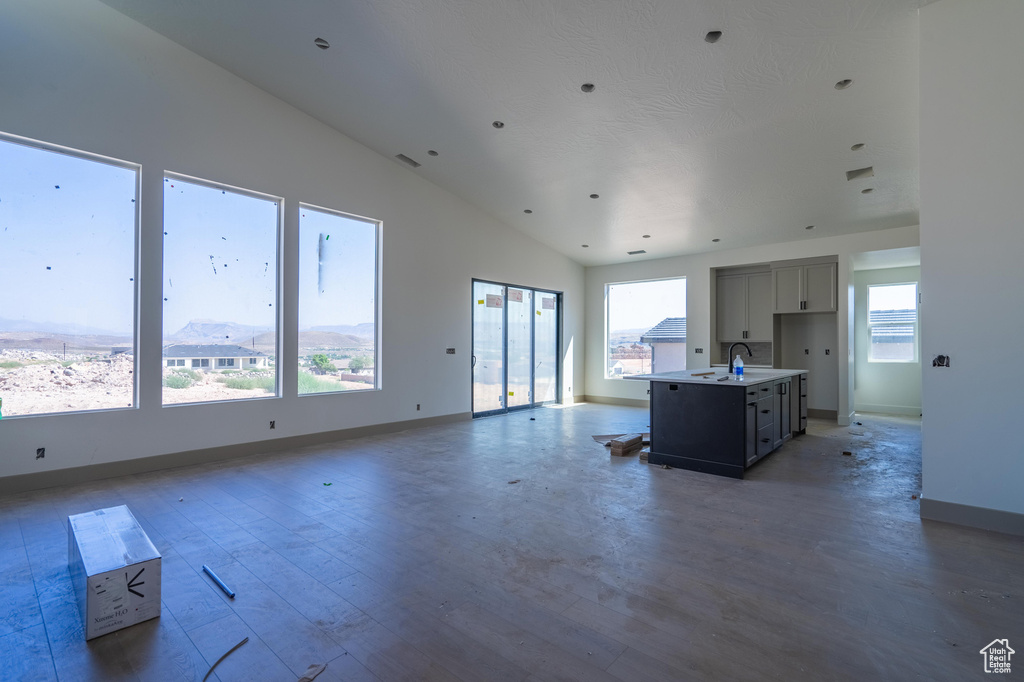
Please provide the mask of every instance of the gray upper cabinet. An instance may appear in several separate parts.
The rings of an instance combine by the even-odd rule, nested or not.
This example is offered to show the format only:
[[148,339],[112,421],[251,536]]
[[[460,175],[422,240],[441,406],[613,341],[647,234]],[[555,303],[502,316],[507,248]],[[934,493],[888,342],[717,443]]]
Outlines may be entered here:
[[837,269],[836,262],[799,265],[772,268],[773,281],[772,290],[774,294],[773,313],[826,312],[835,312],[837,308],[836,273]]
[[717,337],[719,341],[739,341],[743,340],[772,341],[773,332],[771,298],[771,272],[749,274],[721,275],[717,278]]

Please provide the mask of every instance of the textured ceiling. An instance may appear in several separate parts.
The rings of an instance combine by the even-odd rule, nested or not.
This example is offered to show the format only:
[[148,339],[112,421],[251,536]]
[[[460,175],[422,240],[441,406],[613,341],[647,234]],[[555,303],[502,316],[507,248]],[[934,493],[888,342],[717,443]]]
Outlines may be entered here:
[[[404,154],[422,164],[415,172],[586,266],[918,224],[918,0],[216,0],[103,0],[107,4],[388,157]],[[846,171],[873,165],[875,177],[847,181]],[[711,29],[724,32],[716,45],[703,40]],[[833,86],[844,78],[855,81],[846,91]],[[331,49],[317,49],[312,40],[326,38]],[[583,82],[597,86],[590,94],[580,91]],[[647,255],[625,255],[644,248]]]

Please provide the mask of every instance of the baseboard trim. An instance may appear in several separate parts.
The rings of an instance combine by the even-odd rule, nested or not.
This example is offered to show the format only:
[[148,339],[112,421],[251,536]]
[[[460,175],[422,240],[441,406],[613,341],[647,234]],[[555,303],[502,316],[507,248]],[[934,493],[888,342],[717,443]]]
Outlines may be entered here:
[[895,405],[873,404],[857,404],[855,407],[856,412],[860,412],[906,416],[920,416],[922,412],[921,406],[907,406]]
[[1016,535],[1024,536],[1024,514],[930,499],[922,497],[920,501],[920,517],[925,520],[945,522],[987,530]]
[[631,407],[637,407],[648,408],[650,404],[649,400],[641,399],[636,399],[602,396],[589,395],[585,397],[585,402],[620,406]]
[[395,422],[246,443],[173,453],[149,457],[5,477],[0,478],[0,494],[10,494],[179,467],[271,453],[345,440],[382,435],[403,431],[472,420],[472,414],[468,412]]
[[838,410],[830,410],[814,409],[808,408],[807,413],[809,418],[813,418],[831,420],[837,420],[838,414]]

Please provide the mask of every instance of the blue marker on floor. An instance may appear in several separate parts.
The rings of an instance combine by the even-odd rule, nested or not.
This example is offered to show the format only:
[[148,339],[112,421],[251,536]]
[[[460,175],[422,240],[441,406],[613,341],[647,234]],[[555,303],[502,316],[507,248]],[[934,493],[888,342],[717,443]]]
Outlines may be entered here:
[[203,571],[209,575],[213,579],[229,598],[235,598],[235,593],[227,587],[225,583],[215,574],[215,572],[206,565],[203,565]]

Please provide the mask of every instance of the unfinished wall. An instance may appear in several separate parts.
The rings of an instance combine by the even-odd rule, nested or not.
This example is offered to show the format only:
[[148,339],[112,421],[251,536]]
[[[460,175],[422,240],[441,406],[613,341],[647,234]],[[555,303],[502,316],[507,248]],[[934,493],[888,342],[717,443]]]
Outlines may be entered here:
[[[94,0],[36,0],[30,3],[4,3],[0,32],[0,128],[5,132],[139,163],[142,169],[139,395],[138,410],[3,419],[0,425],[0,476],[34,473],[305,434],[470,412],[470,296],[473,277],[564,291],[565,396],[582,389],[582,362],[571,357],[583,349],[583,267],[503,225],[463,201],[264,92]],[[161,402],[161,247],[162,173],[171,171],[284,197],[282,398],[162,408]],[[307,202],[383,221],[382,345],[379,365],[384,389],[377,392],[297,397],[297,372],[291,360],[297,350],[298,202]],[[46,446],[46,459],[35,460],[35,448]],[[458,349],[454,356],[444,354],[449,345]]]
[[[1024,290],[1021,273],[1024,233],[1021,188],[1024,181],[1024,90],[1019,86],[1021,65],[1024,61],[1024,4],[1018,0],[945,0],[921,7],[921,258],[923,373],[923,516],[937,516],[941,506],[950,504],[1024,515],[1024,454],[1020,433],[1020,388],[1024,383],[1024,368],[1018,347],[1024,335]],[[950,368],[932,368],[931,359],[940,353],[951,357]],[[1024,533],[1024,517],[1017,517],[1019,531]]]

